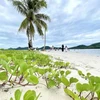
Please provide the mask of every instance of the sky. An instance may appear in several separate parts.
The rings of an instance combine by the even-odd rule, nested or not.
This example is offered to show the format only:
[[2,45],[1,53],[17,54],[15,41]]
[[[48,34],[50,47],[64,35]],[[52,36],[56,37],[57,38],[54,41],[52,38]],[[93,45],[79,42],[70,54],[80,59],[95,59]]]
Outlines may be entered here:
[[[46,45],[53,46],[51,45],[60,47],[63,44],[68,46],[69,47],[75,46],[83,44],[85,45],[89,45],[93,43],[100,42],[100,0],[46,0],[48,5],[47,9],[42,9],[40,13],[43,13],[49,15],[51,19],[51,22],[48,23],[48,30],[46,33]],[[27,37],[25,31],[19,33],[18,30],[19,27],[24,18],[24,16],[19,13],[18,12],[14,6],[7,0],[1,0],[0,3],[0,48],[8,48],[13,47],[11,48],[22,47],[27,47],[27,41],[28,43]],[[44,45],[44,38],[39,36],[37,32],[36,31],[35,36],[33,42],[33,47],[40,47]]]

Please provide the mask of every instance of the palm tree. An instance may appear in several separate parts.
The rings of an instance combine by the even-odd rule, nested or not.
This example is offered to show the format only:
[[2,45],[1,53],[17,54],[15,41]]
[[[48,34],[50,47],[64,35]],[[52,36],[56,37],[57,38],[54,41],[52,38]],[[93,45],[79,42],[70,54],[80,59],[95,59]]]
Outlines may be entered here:
[[17,8],[17,9],[21,14],[25,16],[25,18],[22,22],[20,26],[19,31],[24,30],[26,30],[26,32],[28,39],[28,47],[29,49],[33,49],[32,41],[34,37],[35,31],[37,31],[41,37],[42,36],[45,34],[42,32],[47,31],[47,25],[45,21],[49,21],[47,20],[51,21],[50,20],[49,16],[38,12],[43,8],[46,8],[47,6],[46,2],[44,1],[46,0],[19,0],[21,1],[17,0],[9,0],[12,2],[13,6]]

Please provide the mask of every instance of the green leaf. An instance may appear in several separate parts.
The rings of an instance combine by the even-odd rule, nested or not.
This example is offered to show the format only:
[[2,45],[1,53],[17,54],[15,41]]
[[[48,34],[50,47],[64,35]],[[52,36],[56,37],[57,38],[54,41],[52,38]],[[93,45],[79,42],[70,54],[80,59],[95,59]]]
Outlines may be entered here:
[[66,79],[63,75],[61,79],[61,80],[64,85],[68,87],[69,85],[70,87],[70,81],[69,83],[68,79]]
[[0,65],[1,64],[3,68],[6,68],[7,62],[5,60],[1,59],[0,61]]
[[57,77],[55,77],[56,81],[56,83],[60,84],[61,82],[61,78]]
[[71,71],[67,70],[66,73],[66,75],[68,75],[72,72]]
[[97,91],[96,93],[98,98],[100,99],[100,91]]
[[78,79],[76,78],[71,77],[70,80],[70,84],[78,82]]
[[93,85],[100,83],[100,77],[91,76],[87,79],[89,79],[89,83],[91,83]]
[[6,68],[9,73],[12,73],[11,69],[9,65],[6,65]]
[[82,100],[88,100],[82,96],[81,99]]
[[49,80],[48,84],[48,88],[49,86],[50,88],[56,86],[56,84],[54,80]]
[[63,91],[75,100],[81,100],[78,96],[78,95],[74,93],[70,90],[66,88],[67,89],[63,89],[65,90]]
[[15,92],[15,100],[20,100],[21,96],[21,92],[18,88]]
[[23,62],[20,64],[20,72],[23,73],[28,69],[28,67],[27,63]]
[[39,82],[38,78],[34,75],[30,75],[32,76],[29,76],[26,78],[28,82],[29,82],[33,84],[38,84]]
[[11,100],[13,100],[12,96],[10,99]]
[[45,69],[38,69],[38,73],[42,75],[45,74]]
[[65,90],[64,88],[64,92],[73,98],[75,98],[75,94],[70,90],[66,88]]
[[81,76],[86,76],[81,72],[83,71],[78,70],[78,74]]
[[54,77],[56,78],[59,77],[59,73],[56,73]]
[[92,73],[87,73],[87,76],[90,76],[91,74]]
[[100,83],[98,84],[97,84],[93,87],[95,87],[95,91],[99,91],[100,93]]
[[8,76],[6,72],[4,71],[5,72],[0,72],[0,80],[7,80],[8,78]]
[[60,71],[60,74],[63,75],[64,73],[64,71]]
[[18,74],[17,70],[19,66],[17,65],[14,69],[12,73],[12,75],[18,75],[17,72]]
[[28,90],[24,95],[23,100],[35,100],[36,96],[36,92],[33,90]]
[[[31,68],[27,71],[29,71],[30,75],[34,75],[32,74],[36,72],[36,69],[35,68]],[[27,70],[25,73],[26,75]],[[34,72],[34,70],[35,70],[35,71]]]
[[76,86],[76,90],[77,88],[78,92],[89,91],[91,88],[89,84],[83,83],[85,84],[77,83]]
[[66,62],[66,63],[67,68],[70,64],[69,62]]
[[26,71],[23,77],[26,78],[28,77],[29,73]]
[[6,55],[4,54],[0,54],[0,59],[3,59],[4,61],[8,61],[8,59]]

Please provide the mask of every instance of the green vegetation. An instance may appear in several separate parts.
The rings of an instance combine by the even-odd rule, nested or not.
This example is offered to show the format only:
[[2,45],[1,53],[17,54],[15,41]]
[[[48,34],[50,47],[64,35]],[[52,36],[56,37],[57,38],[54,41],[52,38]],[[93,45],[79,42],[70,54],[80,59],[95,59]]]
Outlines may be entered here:
[[[64,71],[60,71],[60,69],[58,68],[65,68],[69,66],[69,63],[63,62],[62,61],[58,62],[59,61],[53,62],[49,56],[41,54],[42,53],[31,51],[22,51],[6,50],[0,50],[0,79],[2,87],[6,86],[4,85],[9,85],[11,87],[15,87],[16,85],[25,86],[29,85],[30,86],[40,84],[39,81],[41,77],[41,79],[43,78],[45,82],[46,83],[41,83],[48,88],[55,87],[53,86],[59,87],[60,83],[61,83],[61,79],[60,78],[63,73],[64,75]],[[68,73],[69,72],[66,72],[66,76]],[[59,63],[59,66],[58,65]]]
[[99,43],[95,43],[88,46],[84,45],[74,46],[76,47],[72,47],[69,49],[100,49],[100,41]]
[[[60,60],[56,59],[53,62],[52,58],[47,55],[42,54],[36,51],[23,51],[5,50],[0,50],[0,83],[2,87],[9,85],[12,89],[13,88],[16,86],[35,86],[38,84],[40,84],[48,88],[49,89],[55,87],[59,88],[60,87],[63,85],[64,85],[64,92],[72,98],[74,99],[72,100],[94,100],[95,98],[99,100],[100,100],[100,77],[96,76],[94,76],[89,73],[84,74],[83,72],[79,70],[77,71],[80,78],[73,77],[71,76],[70,63],[68,62],[64,62]],[[29,100],[27,98],[34,100],[37,100],[40,94],[37,96],[36,97],[36,92],[33,90],[28,90],[24,95],[20,95],[23,93],[19,90],[16,90],[14,94],[15,95],[14,99],[11,96],[10,100],[15,100],[20,100],[21,97],[23,97],[23,100]],[[81,83],[79,79],[81,78],[83,79],[85,83]],[[74,90],[70,87],[73,86],[74,86]],[[44,80],[43,81],[41,84],[40,80]],[[85,96],[84,94],[85,92]]]
[[45,14],[39,13],[39,11],[43,8],[47,8],[47,4],[45,0],[20,0],[22,1],[16,0],[9,0],[11,1],[13,5],[18,11],[19,12],[23,15],[25,16],[25,18],[22,22],[20,26],[19,31],[24,30],[25,30],[28,38],[28,47],[31,49],[33,49],[32,41],[34,37],[35,32],[37,29],[38,34],[41,36],[45,35],[44,34],[43,32],[44,30],[47,31],[47,25],[45,21],[50,20],[49,16],[48,16]]
[[[24,94],[23,99],[24,100],[38,100],[38,99],[40,95],[40,93],[37,97],[36,94],[37,93],[33,90],[29,90]],[[16,99],[13,99],[11,96],[10,100],[22,100],[21,99],[22,92],[18,89],[15,91],[14,98]]]
[[[72,80],[76,80],[74,81],[79,83],[76,83],[75,87],[76,85],[76,91],[75,92],[68,88],[66,88],[64,89],[65,93],[69,95],[69,96],[73,98],[73,100],[92,100],[97,99],[95,100],[100,100],[100,77],[96,76],[93,76],[89,73],[86,74],[86,75],[82,73],[83,72],[79,70],[78,73],[81,77],[82,78],[85,80],[87,80],[87,82],[85,83],[81,83],[77,81],[79,80],[75,79]],[[68,86],[67,83],[66,85]],[[85,92],[85,96],[84,94]]]

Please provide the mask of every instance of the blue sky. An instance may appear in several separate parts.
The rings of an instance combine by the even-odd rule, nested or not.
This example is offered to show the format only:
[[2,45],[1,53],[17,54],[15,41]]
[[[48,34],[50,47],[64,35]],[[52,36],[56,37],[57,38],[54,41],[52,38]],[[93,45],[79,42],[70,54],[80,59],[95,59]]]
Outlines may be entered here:
[[[82,44],[88,45],[93,43],[100,42],[100,0],[46,0],[48,5],[48,8],[41,11],[42,12],[49,15],[51,19],[51,22],[49,23],[48,24],[47,39],[47,45],[52,46],[52,45],[56,46],[60,46],[63,44],[68,46],[69,47],[70,47]],[[24,16],[23,16],[17,12],[17,11],[8,0],[3,0],[1,1],[0,2],[0,48],[20,47],[26,47],[27,45],[27,37],[25,32],[18,33],[18,29],[22,20],[24,19]],[[43,46],[44,42],[43,38],[41,37],[36,33],[34,38],[33,45],[35,47],[39,47]]]

